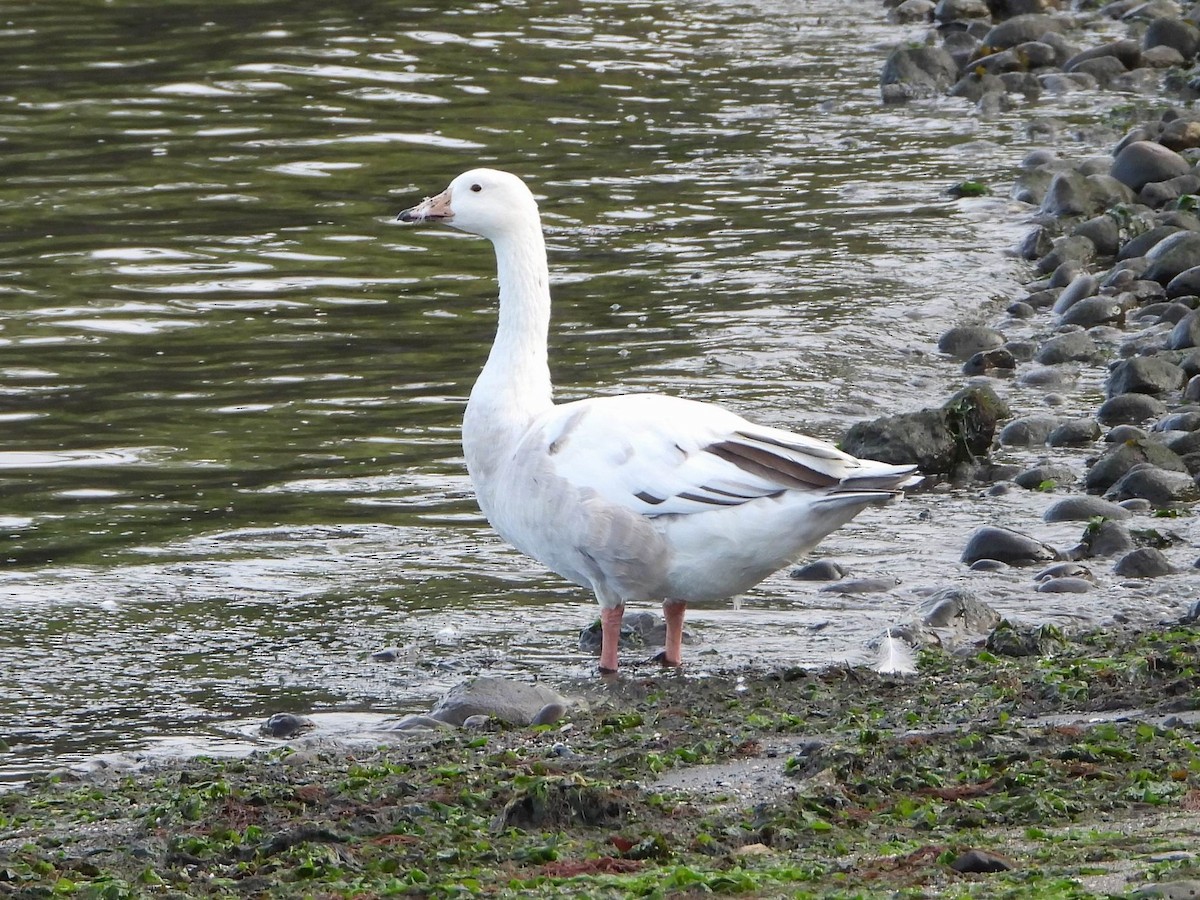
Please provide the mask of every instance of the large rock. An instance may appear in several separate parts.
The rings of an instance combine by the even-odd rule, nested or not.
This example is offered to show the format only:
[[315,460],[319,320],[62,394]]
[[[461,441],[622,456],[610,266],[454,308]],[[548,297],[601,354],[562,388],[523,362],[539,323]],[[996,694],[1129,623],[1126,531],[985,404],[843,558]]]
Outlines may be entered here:
[[915,618],[925,627],[948,629],[966,634],[984,634],[994,628],[1001,619],[1000,614],[969,591],[954,587],[940,590],[918,605],[914,612]]
[[1069,521],[1087,521],[1099,517],[1115,520],[1130,518],[1131,513],[1123,507],[1113,502],[1089,495],[1067,497],[1054,503],[1043,514],[1043,518],[1047,523]]
[[998,438],[1000,444],[1006,446],[1037,446],[1045,443],[1050,433],[1058,426],[1060,419],[1056,416],[1045,414],[1034,414],[1017,418],[1007,424],[1001,431]]
[[912,99],[942,95],[954,84],[958,76],[958,67],[952,56],[946,51],[937,47],[900,47],[893,51],[886,60],[881,75],[881,92],[884,102],[902,102]]
[[1148,141],[1136,141],[1124,147],[1114,159],[1110,173],[1116,179],[1135,191],[1140,191],[1146,184],[1162,181],[1189,173],[1192,168],[1183,157],[1160,144]]
[[915,463],[924,474],[949,474],[960,464],[986,455],[990,449],[998,421],[1010,415],[1007,405],[988,387],[972,387],[959,392],[940,408],[898,414],[856,424],[847,432],[842,448],[855,456],[899,464]]
[[1102,425],[1113,426],[1125,424],[1138,424],[1163,415],[1167,409],[1166,405],[1156,397],[1146,394],[1129,393],[1111,397],[1102,404],[1096,413],[1097,419]]
[[965,360],[977,353],[1002,347],[1005,342],[1004,334],[994,329],[984,326],[954,326],[940,336],[938,343],[938,350],[959,359]]

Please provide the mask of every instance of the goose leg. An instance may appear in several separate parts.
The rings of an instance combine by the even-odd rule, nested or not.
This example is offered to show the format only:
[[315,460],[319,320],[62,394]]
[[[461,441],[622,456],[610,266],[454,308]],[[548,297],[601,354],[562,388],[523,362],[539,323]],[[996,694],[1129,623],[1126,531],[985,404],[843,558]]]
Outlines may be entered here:
[[616,673],[618,669],[618,653],[624,608],[622,604],[618,606],[602,608],[600,614],[602,633],[601,655],[599,665],[599,671],[603,674],[609,674]]
[[663,666],[678,667],[682,666],[682,650],[681,652],[683,622],[686,609],[686,601],[680,600],[667,600],[662,603],[666,627],[665,648],[660,658]]

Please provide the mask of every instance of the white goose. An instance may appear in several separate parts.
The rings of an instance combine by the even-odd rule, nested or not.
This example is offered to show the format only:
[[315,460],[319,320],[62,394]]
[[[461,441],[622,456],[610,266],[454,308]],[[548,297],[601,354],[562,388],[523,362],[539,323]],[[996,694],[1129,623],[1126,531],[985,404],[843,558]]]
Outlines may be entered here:
[[667,628],[663,664],[680,666],[683,617],[687,602],[724,599],[744,591],[807,551],[867,506],[885,503],[916,482],[915,467],[859,460],[825,442],[776,428],[758,426],[718,406],[656,394],[630,394],[554,404],[547,358],[550,300],[548,266],[538,207],[526,185],[512,173],[476,168],[455,178],[446,190],[399,214],[404,223],[440,222],[491,240],[498,260],[499,324],[490,355],[469,397],[461,432],[465,459],[482,511],[500,536],[567,579],[592,590],[601,608],[602,638],[600,672],[616,672],[621,621],[626,602],[662,601]]

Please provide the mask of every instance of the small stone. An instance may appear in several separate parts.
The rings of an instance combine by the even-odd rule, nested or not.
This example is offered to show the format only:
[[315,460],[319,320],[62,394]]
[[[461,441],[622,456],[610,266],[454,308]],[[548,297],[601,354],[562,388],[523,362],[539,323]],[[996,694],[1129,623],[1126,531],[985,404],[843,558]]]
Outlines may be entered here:
[[946,92],[958,79],[958,67],[953,57],[941,47],[899,47],[890,54],[884,64],[880,78],[882,99],[886,103],[904,102],[916,98],[938,96]]
[[1007,49],[1028,41],[1037,41],[1048,33],[1063,32],[1064,24],[1057,19],[1047,15],[1031,14],[1016,16],[998,24],[991,28],[983,38],[983,42],[986,46],[997,49]]
[[1144,578],[1152,578],[1170,574],[1174,572],[1174,568],[1164,554],[1158,549],[1151,547],[1142,547],[1129,552],[1116,563],[1113,570],[1115,574],[1125,577]]
[[1045,464],[1023,471],[1013,478],[1014,483],[1023,488],[1031,490],[1040,490],[1049,487],[1055,487],[1070,483],[1076,480],[1073,471],[1065,465]]
[[1013,864],[1005,858],[989,851],[971,849],[961,854],[949,864],[951,868],[960,873],[992,873],[1010,870],[1014,868]]
[[1091,362],[1101,358],[1099,347],[1087,332],[1082,330],[1057,335],[1045,341],[1034,356],[1035,361],[1045,365],[1052,365],[1067,362]]
[[1014,623],[1004,620],[990,633],[985,643],[985,648],[996,654],[1016,657],[1029,656],[1047,656],[1064,647],[1067,643],[1059,630],[1051,625],[1034,626]]
[[1016,361],[1012,353],[1004,347],[974,354],[963,366],[963,373],[967,375],[980,375],[992,372],[1012,372],[1016,367]]
[[1021,417],[1010,422],[1002,429],[998,437],[1000,444],[1007,446],[1031,446],[1044,444],[1050,434],[1058,425],[1060,421],[1058,417],[1047,415],[1031,415]]
[[461,725],[464,729],[478,731],[486,730],[490,728],[493,722],[492,717],[482,714],[478,714],[467,717]]
[[567,708],[565,704],[558,702],[553,702],[545,705],[534,715],[530,721],[531,726],[549,725],[558,722],[565,714]]
[[1093,492],[1105,492],[1122,477],[1139,464],[1150,463],[1157,467],[1176,472],[1187,472],[1187,467],[1177,454],[1161,444],[1147,439],[1137,439],[1114,445],[1092,464],[1085,478],[1086,489]]
[[[1185,349],[1200,346],[1200,310],[1193,310],[1177,322],[1171,333],[1168,343],[1168,349]],[[1186,272],[1196,272],[1200,275],[1200,269],[1190,269]]]
[[898,578],[881,576],[867,578],[849,579],[826,585],[818,590],[822,593],[829,593],[851,595],[886,592],[895,588],[899,583]]
[[1105,442],[1117,444],[1132,440],[1138,440],[1145,439],[1147,435],[1145,431],[1135,426],[1127,424],[1122,424],[1111,428],[1104,438]]
[[1035,582],[1039,582],[1052,579],[1067,578],[1080,578],[1094,582],[1095,578],[1090,569],[1074,561],[1068,561],[1052,565],[1038,572],[1034,577]]
[[266,736],[283,739],[291,738],[316,728],[316,724],[311,718],[291,713],[277,713],[270,716],[260,728],[260,732]]
[[1077,325],[1083,328],[1091,328],[1097,325],[1108,324],[1122,324],[1125,318],[1126,304],[1118,295],[1100,295],[1086,298],[1073,305],[1059,319],[1061,325]]
[[1093,419],[1073,419],[1061,423],[1050,433],[1047,439],[1047,444],[1052,447],[1081,446],[1093,443],[1099,439],[1101,431],[1099,426]]
[[1200,233],[1189,231],[1178,231],[1158,243],[1146,254],[1149,264],[1144,274],[1146,278],[1165,285],[1183,272],[1200,264]]
[[989,525],[985,525],[975,531],[969,538],[961,556],[961,561],[969,565],[980,559],[993,559],[1011,565],[1026,565],[1054,560],[1058,556],[1054,549],[1032,538],[1011,529]]
[[938,351],[965,360],[978,353],[1000,348],[1006,341],[1002,333],[994,329],[982,326],[956,326],[942,334],[938,342]]
[[1094,589],[1094,584],[1090,581],[1082,578],[1072,577],[1062,577],[1044,580],[1038,584],[1035,590],[1041,593],[1085,593]]

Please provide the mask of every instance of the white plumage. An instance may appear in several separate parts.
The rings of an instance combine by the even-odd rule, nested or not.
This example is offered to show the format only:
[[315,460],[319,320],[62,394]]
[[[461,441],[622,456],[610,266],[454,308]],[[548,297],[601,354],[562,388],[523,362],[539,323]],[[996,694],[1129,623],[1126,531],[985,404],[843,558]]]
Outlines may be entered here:
[[799,556],[867,506],[884,503],[915,482],[914,467],[859,460],[822,441],[774,428],[759,426],[721,407],[657,394],[629,394],[554,405],[547,359],[550,301],[546,255],[537,203],[521,180],[505,172],[477,168],[457,177],[445,191],[399,214],[405,222],[439,221],[492,240],[496,251],[500,297],[498,331],[490,355],[470,395],[463,423],[463,451],[482,511],[502,537],[564,577],[593,591],[601,607],[602,635],[601,671],[616,671],[620,621],[625,602],[661,600],[668,624],[663,662],[678,666],[685,603],[725,598],[740,593]]

